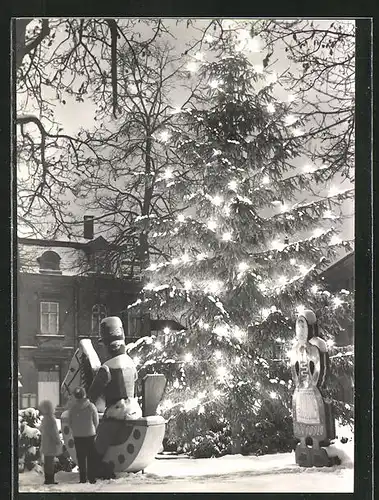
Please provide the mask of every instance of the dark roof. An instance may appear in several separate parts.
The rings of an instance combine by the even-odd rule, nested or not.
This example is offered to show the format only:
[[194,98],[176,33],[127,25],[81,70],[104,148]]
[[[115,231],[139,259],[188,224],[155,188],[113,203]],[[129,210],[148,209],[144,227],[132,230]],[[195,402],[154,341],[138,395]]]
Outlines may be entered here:
[[[323,276],[331,271],[332,271],[347,264],[348,265],[354,266],[354,261],[355,253],[356,252],[352,251],[340,259],[335,262],[322,272],[321,275]],[[348,261],[352,261],[351,263]]]

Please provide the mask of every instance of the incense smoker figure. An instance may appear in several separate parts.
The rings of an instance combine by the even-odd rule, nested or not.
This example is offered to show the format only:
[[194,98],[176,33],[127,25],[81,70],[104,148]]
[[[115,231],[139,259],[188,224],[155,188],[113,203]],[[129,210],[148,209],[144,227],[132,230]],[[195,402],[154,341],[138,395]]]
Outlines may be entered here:
[[337,457],[329,457],[325,448],[330,445],[331,440],[335,438],[335,423],[331,403],[327,401],[323,393],[329,372],[329,360],[326,342],[319,336],[316,316],[312,310],[306,310],[298,316],[296,323],[296,343],[291,354],[291,368],[295,389],[293,397],[293,422],[294,436],[300,441],[295,450],[296,463],[304,467],[318,466],[316,467],[330,466],[336,463]]

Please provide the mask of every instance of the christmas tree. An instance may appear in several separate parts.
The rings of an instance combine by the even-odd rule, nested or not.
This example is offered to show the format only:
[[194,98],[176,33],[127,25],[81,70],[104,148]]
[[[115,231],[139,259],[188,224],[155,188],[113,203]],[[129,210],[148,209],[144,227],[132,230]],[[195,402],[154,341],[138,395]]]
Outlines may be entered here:
[[[346,291],[333,295],[324,289],[320,274],[341,247],[350,245],[338,239],[336,227],[340,217],[332,211],[353,193],[336,190],[323,197],[312,198],[311,193],[317,183],[322,184],[327,165],[311,165],[301,171],[295,166],[301,143],[306,140],[305,125],[296,118],[295,102],[278,100],[272,92],[278,78],[273,72],[254,64],[231,35],[224,38],[222,54],[215,58],[217,47],[210,47],[208,62],[198,53],[188,67],[198,86],[194,107],[177,111],[177,121],[167,130],[168,146],[176,151],[178,167],[190,169],[191,182],[184,182],[173,170],[167,178],[167,188],[180,194],[184,204],[176,219],[150,220],[150,237],[154,237],[156,246],[170,245],[172,258],[150,263],[146,273],[143,295],[130,309],[140,308],[156,319],[174,319],[185,327],[176,333],[166,328],[163,335],[141,339],[128,350],[138,365],[140,376],[150,372],[165,373],[169,384],[160,410],[168,420],[168,438],[195,456],[210,456],[233,452],[258,452],[289,451],[292,446],[291,400],[293,390],[289,367],[289,354],[295,334],[294,327],[297,314],[305,307],[316,311],[324,337],[333,351],[333,343],[341,328],[339,319],[350,314],[352,296]],[[343,372],[352,368],[351,352],[339,352],[334,367]],[[335,401],[338,416],[351,417],[351,407]]]

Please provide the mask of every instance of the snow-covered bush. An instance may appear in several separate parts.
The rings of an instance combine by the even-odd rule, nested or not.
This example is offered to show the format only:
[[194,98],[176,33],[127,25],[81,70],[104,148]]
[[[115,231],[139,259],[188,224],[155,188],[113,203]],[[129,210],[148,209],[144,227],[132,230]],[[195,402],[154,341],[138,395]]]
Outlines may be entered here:
[[214,432],[210,431],[204,436],[198,436],[185,446],[184,450],[189,454],[195,458],[204,458],[219,457],[231,453],[232,441],[230,436],[222,432]]
[[24,409],[19,411],[18,427],[19,449],[19,471],[22,472],[26,469],[29,470],[33,469],[38,462],[40,455],[39,449],[40,443],[40,433],[39,428],[41,421],[39,415],[39,411],[33,408]]
[[[18,423],[18,436],[19,440],[18,444],[19,458],[19,472],[22,472],[36,468],[37,464],[40,464],[42,459],[40,451],[41,435],[39,428],[41,423],[40,413],[39,413],[38,409],[32,408],[21,410],[19,410]],[[55,458],[55,471],[57,472],[61,470],[67,471],[71,471],[75,466],[68,452],[63,444],[61,455]]]

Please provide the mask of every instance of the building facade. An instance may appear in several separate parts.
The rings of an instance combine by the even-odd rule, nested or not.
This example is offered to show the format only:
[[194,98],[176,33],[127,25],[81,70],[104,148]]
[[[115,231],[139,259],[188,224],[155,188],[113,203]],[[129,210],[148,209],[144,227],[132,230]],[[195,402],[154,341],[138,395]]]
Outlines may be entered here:
[[111,315],[120,315],[123,321],[127,342],[135,341],[139,337],[149,333],[144,327],[143,322],[129,319],[125,311],[128,305],[135,301],[141,285],[138,281],[130,276],[117,278],[112,274],[96,267],[97,256],[106,254],[108,245],[104,237],[94,238],[92,233],[86,234],[87,238],[80,241],[55,241],[20,238],[18,242],[18,276],[17,285],[18,307],[16,333],[19,361],[18,366],[23,386],[19,387],[19,404],[21,408],[36,407],[42,399],[50,399],[59,410],[65,404],[60,393],[60,387],[76,348],[82,338],[92,338],[96,351],[101,318]]

